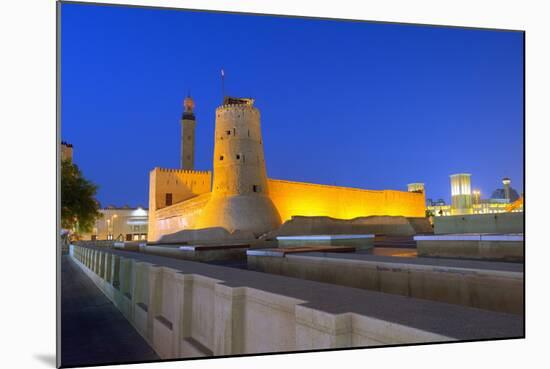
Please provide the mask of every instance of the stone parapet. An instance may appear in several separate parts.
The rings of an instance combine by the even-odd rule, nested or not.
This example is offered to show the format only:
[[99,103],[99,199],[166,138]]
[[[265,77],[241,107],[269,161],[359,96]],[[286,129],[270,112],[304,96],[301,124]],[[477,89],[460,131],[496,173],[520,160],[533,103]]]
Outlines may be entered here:
[[[414,343],[514,337],[524,336],[523,319],[517,315],[499,313],[357,289],[249,271],[118,250],[70,245],[70,256],[115,305],[163,359],[174,358],[244,354]],[[110,270],[110,279],[100,270]],[[103,253],[111,256],[100,257]]]
[[524,239],[523,234],[444,234],[446,235],[418,236],[413,237],[417,244],[418,256],[450,258],[483,259],[489,260],[512,261],[518,262],[524,260]]
[[482,262],[483,261],[392,257],[353,253],[337,254],[330,252],[303,252],[294,254],[278,252],[273,252],[269,249],[262,250],[248,250],[247,255],[249,269],[264,272],[370,290],[422,299],[437,301],[508,313],[523,314],[524,291],[523,284],[523,265],[516,263]]

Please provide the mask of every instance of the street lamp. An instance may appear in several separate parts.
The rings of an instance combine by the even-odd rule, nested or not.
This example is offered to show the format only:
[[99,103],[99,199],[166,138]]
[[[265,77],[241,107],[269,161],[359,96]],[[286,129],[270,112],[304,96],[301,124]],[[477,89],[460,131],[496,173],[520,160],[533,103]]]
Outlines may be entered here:
[[117,214],[113,214],[111,218],[112,230],[112,239],[114,239],[115,229],[115,219],[117,218]]
[[110,225],[111,219],[108,219],[106,220],[107,224],[107,240],[111,239],[110,238]]

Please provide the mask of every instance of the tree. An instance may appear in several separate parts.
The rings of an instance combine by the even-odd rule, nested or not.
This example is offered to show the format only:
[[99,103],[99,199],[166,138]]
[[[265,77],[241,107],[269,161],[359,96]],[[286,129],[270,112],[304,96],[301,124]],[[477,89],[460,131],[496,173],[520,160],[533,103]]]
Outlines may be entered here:
[[69,160],[63,160],[61,168],[61,224],[62,228],[75,231],[77,233],[82,233],[91,231],[95,222],[101,215],[99,211],[99,203],[95,198],[98,187],[90,181],[84,178],[78,167]]

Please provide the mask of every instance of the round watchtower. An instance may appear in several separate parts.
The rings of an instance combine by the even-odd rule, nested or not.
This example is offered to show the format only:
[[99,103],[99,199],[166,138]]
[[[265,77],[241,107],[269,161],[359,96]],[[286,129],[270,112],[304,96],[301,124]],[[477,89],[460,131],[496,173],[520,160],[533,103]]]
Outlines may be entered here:
[[222,227],[231,232],[237,230],[250,231],[258,235],[274,229],[281,224],[280,216],[268,194],[267,179],[260,124],[260,111],[253,106],[254,99],[226,97],[222,106],[216,108],[215,144],[214,151],[212,196],[203,211],[199,223],[200,228],[217,227]]

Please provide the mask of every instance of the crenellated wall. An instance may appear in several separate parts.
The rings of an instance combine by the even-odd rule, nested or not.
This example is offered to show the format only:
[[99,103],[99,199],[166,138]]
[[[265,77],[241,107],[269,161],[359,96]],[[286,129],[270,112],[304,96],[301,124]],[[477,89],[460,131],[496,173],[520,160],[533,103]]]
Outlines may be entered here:
[[339,219],[349,219],[377,215],[386,215],[412,217],[425,217],[425,197],[423,193],[389,190],[369,190],[281,180],[268,179],[269,194],[279,213],[283,222],[291,219],[292,216],[327,216]]
[[[180,203],[202,194],[209,193],[211,188],[211,171],[201,171],[177,169],[168,169],[155,167],[150,173],[149,180],[149,207],[148,230],[148,241],[156,241],[161,236],[158,234],[157,215],[157,210]],[[166,205],[167,194],[171,194],[172,200],[172,205]]]
[[[337,219],[349,219],[379,215],[401,216],[408,217],[425,217],[425,197],[423,193],[389,190],[369,190],[272,179],[267,179],[269,196],[279,213],[283,222],[290,220],[292,216],[326,216]],[[203,172],[161,169],[156,167],[151,173],[151,178],[150,209],[154,209],[157,202],[162,205],[155,211],[150,211],[149,220],[149,241],[155,242],[163,235],[177,232],[186,229],[196,229],[200,228],[198,221],[211,196],[209,187],[204,184],[210,182],[211,172]],[[174,198],[178,199],[174,205],[165,206],[163,194],[172,190]],[[191,183],[193,187],[188,187],[187,183]]]

